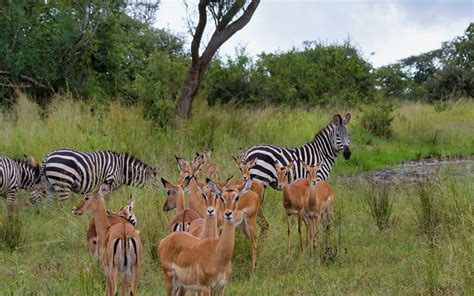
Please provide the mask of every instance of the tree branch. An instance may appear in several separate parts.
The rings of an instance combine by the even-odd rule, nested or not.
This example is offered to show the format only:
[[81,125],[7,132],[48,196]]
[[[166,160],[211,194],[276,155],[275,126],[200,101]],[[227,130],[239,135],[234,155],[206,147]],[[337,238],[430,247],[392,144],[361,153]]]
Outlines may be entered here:
[[216,31],[221,31],[226,28],[232,19],[244,5],[245,4],[245,0],[237,0],[222,18],[221,22],[218,23],[216,27]]
[[91,9],[87,7],[84,16],[84,24],[82,28],[79,33],[75,36],[73,43],[66,50],[61,57],[59,61],[61,64],[64,59],[69,53],[83,38],[89,25],[90,21],[91,14],[90,13]]
[[247,7],[244,12],[240,17],[225,28],[221,31],[215,31],[208,45],[204,51],[201,57],[201,62],[204,64],[209,63],[216,52],[224,42],[225,42],[248,23],[252,17],[260,2],[260,0],[253,0]]
[[[51,88],[35,79],[27,76],[25,75],[19,75],[18,77],[30,83],[28,84],[23,84],[24,86],[22,87],[29,87],[34,86],[38,88],[51,90]],[[14,78],[14,75],[11,74],[11,72],[4,70],[0,70],[0,75],[7,76],[11,78]],[[2,86],[6,86],[8,85],[4,85]]]
[[206,8],[209,3],[209,0],[200,0],[199,4],[198,5],[199,17],[199,21],[196,27],[195,33],[191,44],[191,51],[192,63],[195,64],[199,62],[199,49],[202,37],[207,21],[207,13]]

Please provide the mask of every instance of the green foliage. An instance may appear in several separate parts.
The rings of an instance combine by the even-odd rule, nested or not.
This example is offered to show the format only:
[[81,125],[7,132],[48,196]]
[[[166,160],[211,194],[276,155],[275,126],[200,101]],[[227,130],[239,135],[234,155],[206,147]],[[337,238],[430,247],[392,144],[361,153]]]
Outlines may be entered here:
[[358,51],[348,42],[342,45],[326,45],[308,42],[305,49],[301,51],[294,49],[286,53],[262,54],[254,63],[242,50],[235,60],[228,59],[226,65],[219,62],[214,64],[207,79],[208,91],[208,99],[210,103],[235,101],[241,103],[251,103],[261,105],[275,104],[298,105],[323,105],[329,103],[338,103],[351,104],[373,100],[374,84],[371,65],[363,59]]
[[[158,1],[149,1],[145,3],[138,1],[90,1],[72,4],[68,1],[27,2],[7,1],[0,11],[0,24],[2,31],[0,38],[0,68],[3,72],[2,78],[6,85],[15,85],[46,100],[52,92],[63,92],[70,91],[78,98],[93,98],[104,100],[113,97],[119,97],[129,102],[137,102],[138,98],[133,92],[135,81],[139,76],[143,77],[154,55],[161,54],[168,55],[170,60],[184,55],[182,39],[163,30],[155,29],[146,21],[158,7]],[[13,88],[2,89],[7,94],[12,92]],[[138,18],[133,18],[128,13]]]
[[390,184],[380,183],[376,183],[372,181],[365,184],[365,194],[363,195],[363,199],[370,215],[374,221],[379,230],[383,230],[388,228],[392,226],[395,222],[393,215],[394,193],[394,186]]
[[388,138],[392,136],[392,131],[391,124],[393,120],[393,116],[392,113],[395,107],[389,102],[380,102],[375,105],[370,107],[366,107],[366,108],[361,115],[361,126],[366,130],[376,136]]
[[405,98],[410,91],[413,86],[410,78],[408,74],[402,70],[402,66],[399,64],[392,64],[394,65],[383,66],[377,69],[375,73],[376,79],[376,86],[379,92],[381,92],[382,96],[385,97]]
[[411,97],[419,99],[420,95],[429,101],[435,101],[451,99],[458,99],[462,97],[474,97],[474,23],[470,23],[463,36],[459,36],[448,42],[444,42],[440,48],[417,56],[413,56],[403,59],[400,66],[406,67],[407,72],[411,74],[415,86],[411,93]]

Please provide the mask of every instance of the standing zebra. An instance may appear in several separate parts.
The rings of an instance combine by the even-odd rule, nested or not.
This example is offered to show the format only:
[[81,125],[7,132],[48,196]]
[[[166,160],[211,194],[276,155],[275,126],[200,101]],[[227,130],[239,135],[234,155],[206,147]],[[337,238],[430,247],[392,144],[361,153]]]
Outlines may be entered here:
[[0,194],[6,196],[8,204],[12,204],[16,198],[16,193],[18,188],[28,190],[30,195],[30,201],[34,203],[40,198],[43,192],[41,186],[40,169],[38,164],[33,157],[25,155],[25,160],[12,159],[4,156],[0,156]]
[[340,114],[335,114],[330,123],[316,134],[313,141],[306,144],[300,147],[292,148],[287,148],[274,145],[260,145],[250,148],[246,153],[244,157],[245,161],[258,158],[257,162],[250,170],[251,176],[271,186],[272,188],[277,189],[277,173],[275,167],[275,162],[278,162],[281,166],[285,166],[290,162],[294,162],[295,168],[290,173],[288,182],[290,183],[294,180],[305,177],[307,173],[302,164],[303,161],[310,165],[314,165],[319,162],[322,166],[318,171],[318,180],[326,180],[329,176],[332,167],[339,152],[342,151],[343,155],[346,160],[350,158],[351,152],[349,148],[349,135],[346,127],[352,116],[348,113],[343,120]]
[[119,153],[111,151],[83,152],[65,148],[53,151],[48,154],[43,161],[43,176],[50,191],[58,192],[60,200],[67,200],[71,191],[80,194],[85,194],[105,183],[109,184],[111,192],[123,184],[138,187],[142,187],[149,182],[155,188],[157,187],[156,170],[142,161],[126,153]]

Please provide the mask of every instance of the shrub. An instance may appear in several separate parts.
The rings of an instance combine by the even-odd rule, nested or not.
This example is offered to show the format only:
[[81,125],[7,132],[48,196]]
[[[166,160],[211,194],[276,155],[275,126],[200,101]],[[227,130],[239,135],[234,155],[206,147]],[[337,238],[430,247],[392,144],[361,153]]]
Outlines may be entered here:
[[368,131],[374,135],[379,137],[390,138],[392,135],[391,123],[393,119],[392,113],[394,108],[393,104],[389,102],[382,102],[377,104],[373,107],[370,107],[363,111],[361,117],[361,125],[364,129]]

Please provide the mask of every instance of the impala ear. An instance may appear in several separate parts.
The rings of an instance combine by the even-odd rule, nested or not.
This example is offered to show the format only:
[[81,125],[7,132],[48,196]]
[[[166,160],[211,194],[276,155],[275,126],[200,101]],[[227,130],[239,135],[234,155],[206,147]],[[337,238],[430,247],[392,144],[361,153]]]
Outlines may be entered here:
[[251,180],[248,180],[242,187],[239,191],[238,197],[239,196],[240,196],[247,192],[250,189],[252,182]]
[[335,125],[341,125],[342,123],[342,118],[340,114],[335,114],[332,120],[332,123]]
[[162,177],[161,176],[161,180],[164,187],[169,190],[174,189],[175,189],[176,186],[174,185],[173,184]]
[[134,207],[134,195],[132,194],[130,194],[129,201],[129,205],[131,211]]
[[277,171],[281,170],[282,166],[280,164],[276,159],[274,163],[276,170],[277,168]]
[[111,189],[111,184],[107,183],[103,183],[99,188],[98,192],[97,192],[96,196],[98,196],[102,197],[109,193]]
[[344,120],[343,121],[343,125],[346,125],[350,122],[351,116],[350,112],[349,114],[348,112],[345,116]]
[[177,161],[178,169],[181,171],[185,170],[186,166],[186,164],[185,160],[180,157],[179,157],[175,155],[176,161]]
[[241,162],[242,164],[242,160],[243,159],[239,158],[232,156],[232,157],[234,161],[237,166],[240,166]]
[[219,187],[216,183],[209,179],[206,179],[207,185],[210,191],[216,195],[221,196],[222,194],[222,188]]

